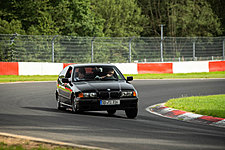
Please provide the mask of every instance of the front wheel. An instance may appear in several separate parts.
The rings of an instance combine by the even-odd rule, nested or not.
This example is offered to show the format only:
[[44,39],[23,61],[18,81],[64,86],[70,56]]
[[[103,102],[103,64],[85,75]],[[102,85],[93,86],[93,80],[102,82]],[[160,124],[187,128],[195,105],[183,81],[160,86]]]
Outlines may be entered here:
[[75,101],[75,99],[73,99],[72,102],[72,112],[74,113],[78,113],[77,105]]
[[60,102],[61,101],[57,101],[57,108],[58,110],[62,110],[62,106]]
[[132,119],[134,119],[136,116],[137,118],[138,110],[137,108],[132,108],[134,109],[126,109],[125,111],[127,118]]
[[63,107],[59,99],[58,93],[56,93],[57,108],[59,110],[63,110]]

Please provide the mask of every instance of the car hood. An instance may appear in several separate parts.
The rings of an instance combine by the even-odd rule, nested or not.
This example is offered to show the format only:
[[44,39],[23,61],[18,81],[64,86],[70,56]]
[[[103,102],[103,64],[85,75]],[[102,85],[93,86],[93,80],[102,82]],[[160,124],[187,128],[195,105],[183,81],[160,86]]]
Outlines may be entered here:
[[87,82],[79,82],[75,83],[76,88],[81,91],[83,92],[86,91],[94,91],[98,92],[99,91],[103,91],[109,89],[112,91],[129,90],[134,90],[134,88],[132,84],[128,83],[125,81],[102,81],[98,82],[94,81],[91,81]]

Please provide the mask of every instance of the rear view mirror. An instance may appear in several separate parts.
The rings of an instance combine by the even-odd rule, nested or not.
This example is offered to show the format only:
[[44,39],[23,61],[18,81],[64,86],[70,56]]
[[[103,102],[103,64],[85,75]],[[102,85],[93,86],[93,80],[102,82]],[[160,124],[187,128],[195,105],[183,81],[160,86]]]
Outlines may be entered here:
[[132,81],[133,80],[133,76],[128,76],[127,79],[127,81]]
[[68,78],[62,78],[62,82],[65,83],[70,83],[70,82]]

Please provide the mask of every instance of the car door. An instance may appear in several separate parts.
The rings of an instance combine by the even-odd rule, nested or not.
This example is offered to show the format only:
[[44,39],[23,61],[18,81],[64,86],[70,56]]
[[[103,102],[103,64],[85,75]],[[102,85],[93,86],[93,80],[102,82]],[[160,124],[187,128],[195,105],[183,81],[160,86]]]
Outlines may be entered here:
[[[72,86],[73,86],[71,82],[70,83],[64,83],[63,86],[64,87],[63,94],[64,97],[63,102],[67,104],[71,104],[71,100]],[[73,68],[71,65],[66,72],[65,77],[66,78],[70,80],[71,81],[72,81],[72,76]]]
[[62,82],[62,79],[66,77],[66,74],[69,68],[69,66],[68,66],[64,68],[59,75],[58,82],[57,80],[58,84],[57,86],[60,98],[60,101],[65,102],[66,94],[65,87],[65,83]]

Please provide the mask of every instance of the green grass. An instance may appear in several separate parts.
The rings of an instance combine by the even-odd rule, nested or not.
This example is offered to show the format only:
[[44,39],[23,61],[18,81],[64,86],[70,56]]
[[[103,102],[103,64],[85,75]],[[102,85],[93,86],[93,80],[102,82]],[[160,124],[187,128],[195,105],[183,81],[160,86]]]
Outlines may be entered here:
[[225,78],[225,71],[221,71],[223,72],[212,72],[196,73],[182,73],[166,74],[127,74],[124,76],[133,76],[135,80],[136,79],[187,79],[204,78]]
[[202,96],[188,97],[173,99],[171,99],[167,102],[166,102],[165,106],[181,110],[185,111],[192,112],[199,114],[216,117],[225,118],[225,95],[213,95],[211,96]]
[[16,145],[10,146],[2,142],[0,142],[0,150],[26,150],[20,145]]
[[[129,76],[133,76],[135,80],[136,79],[186,79],[203,78],[225,78],[225,71],[221,72],[217,72],[199,73],[185,73],[167,74],[125,74],[125,77]],[[57,75],[35,75],[31,76],[25,75],[20,76],[14,75],[0,75],[0,82],[9,82],[26,81],[56,81],[57,79]]]
[[3,143],[5,142],[0,142],[0,150],[31,150],[29,149],[36,150],[88,150],[90,149],[76,147],[75,149],[75,147],[65,146],[56,146],[48,147],[48,148],[43,146],[42,144],[38,144],[40,145],[37,147],[31,147],[33,146],[29,147],[29,145],[26,149],[25,146],[18,144],[10,145]]
[[11,82],[26,81],[56,81],[57,79],[57,75],[32,75],[33,76],[25,75],[20,76],[14,75],[0,75],[0,82]]

